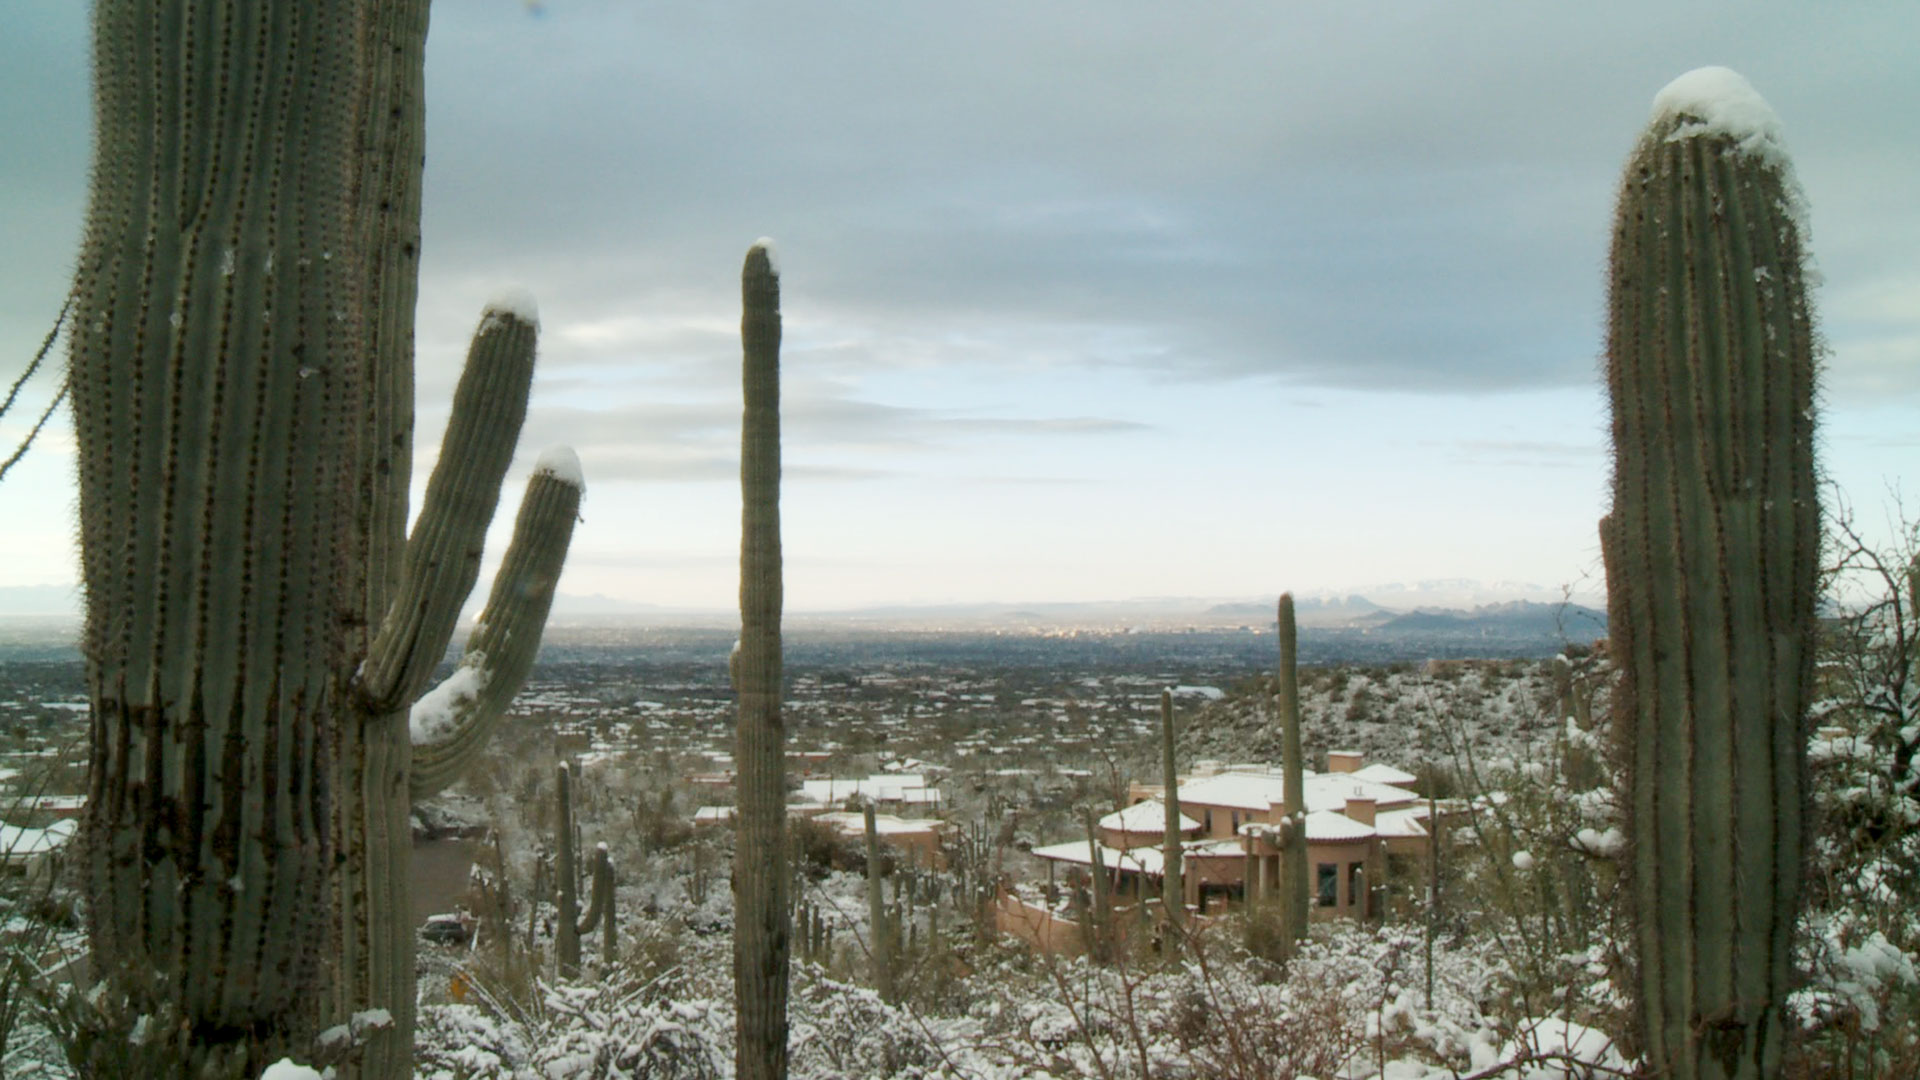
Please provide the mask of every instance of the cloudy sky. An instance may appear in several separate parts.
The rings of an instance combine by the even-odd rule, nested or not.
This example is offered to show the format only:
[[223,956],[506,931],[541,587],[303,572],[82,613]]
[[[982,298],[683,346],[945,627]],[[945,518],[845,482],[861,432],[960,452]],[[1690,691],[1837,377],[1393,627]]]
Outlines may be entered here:
[[[1822,465],[1874,523],[1920,448],[1920,14],[1912,2],[1803,3],[1042,2],[791,4],[702,0],[465,0],[438,4],[430,47],[425,247],[420,325],[421,431],[437,433],[479,307],[503,286],[530,287],[543,305],[542,362],[515,480],[547,443],[575,444],[591,485],[563,591],[718,610],[732,604],[737,556],[738,268],[755,237],[779,241],[783,273],[788,605],[815,611],[883,603],[1257,596],[1446,577],[1597,591],[1595,523],[1605,504],[1605,408],[1597,378],[1606,240],[1616,173],[1661,85],[1692,67],[1722,63],[1746,74],[1779,114],[1813,208],[1813,246],[1828,282],[1817,298],[1828,345]],[[88,156],[83,5],[49,1],[11,5],[0,45],[0,374],[17,373],[57,310],[79,226]],[[0,487],[0,587],[73,581],[71,436],[63,427]],[[0,424],[10,450],[35,402]]]

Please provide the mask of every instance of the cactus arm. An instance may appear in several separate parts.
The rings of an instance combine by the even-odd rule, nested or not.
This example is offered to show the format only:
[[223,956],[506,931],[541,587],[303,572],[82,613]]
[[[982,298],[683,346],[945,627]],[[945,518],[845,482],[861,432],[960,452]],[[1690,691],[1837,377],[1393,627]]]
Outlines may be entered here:
[[[1612,510],[1603,528],[1612,633],[1621,640],[1617,730],[1626,767],[1626,810],[1632,846],[1626,868],[1634,914],[1639,1022],[1647,1059],[1679,1076],[1758,1077],[1778,1074],[1801,872],[1805,714],[1810,686],[1818,531],[1812,424],[1815,348],[1803,273],[1797,191],[1763,103],[1732,73],[1702,70],[1670,85],[1626,167],[1612,246],[1607,376],[1613,411],[1615,474]],[[1736,131],[1717,112],[1732,92],[1768,121]]]
[[740,584],[741,636],[734,672],[737,707],[736,763],[739,771],[735,859],[736,929],[733,955],[736,1008],[736,1071],[743,1080],[779,1080],[787,1074],[789,923],[785,866],[785,796],[781,626],[783,596],[779,501],[780,455],[779,398],[779,280],[769,245],[763,241],[749,249],[742,272],[743,313],[742,540]]
[[516,521],[514,537],[494,581],[487,605],[467,642],[457,674],[413,705],[410,729],[414,744],[409,785],[414,800],[437,793],[464,773],[484,749],[533,666],[569,544],[584,489],[577,460],[567,448],[547,450],[531,478]]
[[601,922],[610,902],[608,886],[611,881],[611,867],[606,846],[602,844],[597,846],[590,871],[590,886],[588,907],[579,915],[576,925],[576,936],[582,936],[591,932],[597,923]]
[[538,323],[530,305],[513,299],[489,304],[474,335],[437,464],[430,478],[419,519],[406,550],[398,591],[372,643],[360,675],[359,689],[370,714],[388,714],[418,697],[441,660],[461,608],[477,579],[483,544],[525,414],[532,377]]

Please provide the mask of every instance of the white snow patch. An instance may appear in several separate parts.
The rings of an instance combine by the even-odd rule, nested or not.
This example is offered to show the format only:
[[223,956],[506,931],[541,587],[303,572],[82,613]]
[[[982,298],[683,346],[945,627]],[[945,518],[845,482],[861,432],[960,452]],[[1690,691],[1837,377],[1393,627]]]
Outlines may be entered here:
[[571,484],[584,494],[585,487],[584,474],[578,455],[569,445],[554,445],[543,450],[536,461],[534,469],[535,474],[546,474],[563,483]]
[[1219,688],[1211,686],[1195,685],[1176,685],[1168,688],[1175,698],[1195,698],[1207,701],[1217,701],[1224,700],[1226,696],[1225,692]]
[[1780,138],[1781,126],[1777,115],[1744,77],[1725,67],[1711,66],[1695,69],[1676,78],[1657,94],[1653,103],[1653,122],[1677,119],[1681,125],[1668,139],[1674,141],[1701,135],[1724,135],[1734,140],[1744,152],[1759,154],[1774,164],[1785,153]]
[[470,654],[446,680],[421,697],[410,710],[410,729],[413,745],[426,745],[438,741],[451,732],[458,720],[474,703],[491,677],[485,667],[485,654]]
[[1535,859],[1529,851],[1522,850],[1512,853],[1512,864],[1521,871],[1531,871],[1535,865]]
[[269,1066],[261,1075],[260,1080],[322,1080],[322,1074],[313,1068],[295,1063],[291,1058],[284,1058]]
[[1625,837],[1618,828],[1610,827],[1603,831],[1587,828],[1579,830],[1573,841],[1574,846],[1584,853],[1605,857],[1617,857],[1625,848]]
[[528,324],[538,329],[540,324],[537,301],[531,292],[523,288],[511,288],[502,290],[489,299],[484,307],[482,323],[479,332],[484,333],[493,327],[497,320],[511,319]]
[[1802,276],[1809,287],[1816,287],[1824,281],[1811,253],[1808,201],[1795,176],[1777,115],[1744,77],[1726,67],[1710,66],[1689,71],[1672,81],[1656,95],[1653,104],[1653,122],[1657,124],[1670,119],[1679,123],[1666,139],[1671,142],[1701,136],[1725,136],[1733,141],[1739,154],[1750,156],[1779,173],[1785,195],[1781,208],[1793,222],[1802,244]]
[[781,277],[781,267],[777,247],[771,238],[763,236],[755,241],[751,247],[750,252],[755,249],[762,250],[767,257],[771,271],[776,278]]

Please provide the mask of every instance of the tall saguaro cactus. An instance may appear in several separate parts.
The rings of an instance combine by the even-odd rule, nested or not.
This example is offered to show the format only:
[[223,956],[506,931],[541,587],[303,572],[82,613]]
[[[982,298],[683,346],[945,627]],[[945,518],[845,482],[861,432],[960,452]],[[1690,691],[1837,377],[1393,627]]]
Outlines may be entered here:
[[1184,887],[1182,879],[1182,850],[1176,754],[1176,720],[1171,689],[1163,688],[1161,697],[1163,802],[1164,806],[1162,903],[1164,914],[1171,928],[1178,930],[1184,914]]
[[301,1045],[318,1021],[384,1007],[395,1020],[356,1067],[369,1076],[410,1076],[414,941],[407,900],[410,798],[452,779],[475,756],[531,665],[583,488],[571,451],[550,452],[536,467],[504,567],[454,680],[421,699],[477,572],[481,543],[525,412],[537,323],[528,301],[496,302],[482,319],[423,511],[411,540],[405,532],[413,417],[412,328],[418,249],[426,0],[147,0],[94,7],[97,157],[76,291],[89,333],[75,336],[72,370],[81,453],[81,519],[93,712],[89,864],[95,956],[116,958],[108,980],[130,1009],[169,1020],[146,1026],[141,1061],[200,1072],[247,1071]]
[[1281,594],[1277,607],[1279,653],[1277,692],[1277,705],[1282,731],[1284,821],[1281,828],[1280,887],[1283,923],[1281,937],[1283,956],[1292,956],[1298,942],[1307,936],[1310,905],[1304,798],[1304,756],[1301,733],[1297,664],[1298,650],[1294,599],[1290,592]]
[[[112,994],[134,1014],[153,1017],[140,1044],[115,1040],[143,1074],[242,1075],[295,1048],[314,1029],[314,994],[326,933],[328,733],[343,700],[350,643],[342,629],[354,524],[355,418],[366,374],[358,348],[364,293],[355,253],[353,185],[339,164],[355,153],[355,96],[362,68],[356,13],[350,4],[98,3],[93,10],[95,148],[70,366],[78,447],[86,657],[91,707],[87,867],[90,941]],[[255,64],[213,64],[222,53],[256,59]],[[87,1067],[118,1072],[109,1056]]]
[[883,1001],[895,1001],[893,932],[890,926],[884,902],[876,810],[870,799],[863,808],[864,837],[869,915],[870,961],[874,986]]
[[780,518],[779,350],[781,333],[778,274],[769,241],[761,240],[748,251],[742,273],[743,317],[742,540],[740,578],[741,637],[731,666],[738,708],[736,737],[737,801],[733,886],[735,891],[734,975],[736,1010],[736,1074],[744,1080],[778,1080],[788,1072],[787,1011],[790,942],[787,880],[781,620],[783,599]]
[[1819,528],[1813,457],[1814,332],[1804,276],[1799,197],[1773,114],[1743,79],[1726,69],[1701,69],[1663,89],[1622,179],[1611,255],[1607,366],[1614,448],[1612,511],[1602,525],[1613,651],[1619,666],[1615,726],[1621,745],[1631,846],[1628,863],[1641,1049],[1661,1076],[1755,1078],[1777,1076],[1786,1027],[1781,1008],[1791,980],[1790,944],[1800,898],[1805,715],[1810,691]]

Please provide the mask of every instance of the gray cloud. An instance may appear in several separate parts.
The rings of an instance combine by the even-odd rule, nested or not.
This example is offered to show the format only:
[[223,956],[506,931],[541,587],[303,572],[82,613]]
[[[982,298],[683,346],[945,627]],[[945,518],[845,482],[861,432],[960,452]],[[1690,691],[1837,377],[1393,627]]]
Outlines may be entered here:
[[[468,6],[436,18],[432,78],[436,139],[429,183],[429,267],[493,263],[501,249],[576,266],[559,274],[584,306],[606,308],[674,286],[724,312],[745,243],[768,231],[790,251],[789,311],[825,313],[869,339],[960,339],[982,326],[1048,341],[1052,361],[1141,366],[1178,378],[1268,376],[1324,386],[1459,389],[1564,385],[1590,380],[1599,337],[1600,277],[1615,172],[1655,90],[1679,71],[1711,61],[1741,67],[1781,111],[1816,205],[1816,238],[1831,273],[1881,274],[1886,228],[1917,242],[1915,110],[1880,107],[1920,95],[1906,47],[1920,29],[1912,13],[1884,6],[1831,11],[1764,5],[1749,19],[1648,3],[1580,9],[1497,2],[1472,13],[1377,2],[1311,12],[1294,7],[1008,3],[963,8],[865,9],[553,3],[545,20],[515,20],[504,7]],[[936,362],[988,362],[994,353],[949,349]],[[842,358],[885,363],[887,352],[849,345]],[[1881,212],[1870,225],[1852,211],[1856,193]]]
[[[1815,246],[1827,271],[1832,388],[1856,394],[1920,391],[1897,373],[1920,356],[1920,315],[1911,301],[1879,320],[1854,312],[1910,268],[1920,233],[1920,109],[1920,69],[1910,61],[1920,15],[1911,5],[1750,5],[1737,20],[1718,9],[1642,1],[1576,6],[1497,0],[1471,10],[1370,0],[1333,6],[994,1],[946,7],[552,0],[537,19],[516,3],[439,5],[430,50],[422,392],[443,395],[487,287],[527,280],[547,304],[551,351],[570,372],[632,363],[685,364],[727,351],[741,255],[752,238],[770,232],[788,252],[789,340],[838,373],[906,366],[1122,365],[1177,379],[1270,378],[1319,387],[1461,390],[1576,385],[1593,379],[1612,182],[1655,89],[1703,62],[1741,68],[1779,109],[1814,205]],[[0,161],[0,236],[40,257],[0,260],[0,342],[24,341],[57,301],[76,229],[85,165],[84,13],[79,5],[32,6],[11,14],[0,56],[0,130],[21,152]]]
[[[906,456],[961,447],[980,439],[1048,439],[1133,435],[1153,431],[1151,424],[1104,417],[1019,417],[970,415],[928,408],[887,405],[845,397],[789,395],[783,399],[782,433],[786,477],[801,481],[862,481],[912,475],[916,470]],[[558,442],[571,446],[588,462],[594,483],[610,480],[649,482],[738,481],[739,405],[725,400],[667,402],[616,400],[601,408],[540,404],[530,410],[519,442],[523,456]],[[421,431],[436,435],[445,423],[445,409],[422,412]],[[430,470],[438,451],[423,443],[417,451],[416,470]],[[877,467],[866,463],[877,456],[898,467]],[[1018,482],[1045,482],[1021,477]]]

